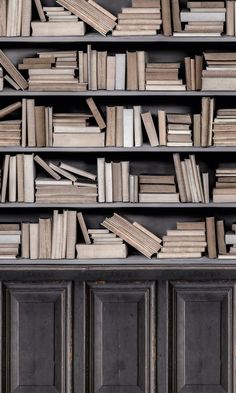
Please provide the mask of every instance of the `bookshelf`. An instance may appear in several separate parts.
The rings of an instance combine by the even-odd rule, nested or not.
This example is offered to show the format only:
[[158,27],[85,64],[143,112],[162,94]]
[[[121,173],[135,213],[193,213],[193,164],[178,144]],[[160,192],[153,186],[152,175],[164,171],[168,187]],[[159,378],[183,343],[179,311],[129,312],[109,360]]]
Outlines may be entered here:
[[[31,393],[96,393],[100,392],[113,393],[176,393],[217,392],[232,393],[236,391],[236,335],[235,331],[236,311],[236,260],[202,258],[192,259],[148,259],[129,246],[128,259],[24,259],[20,257],[14,260],[0,259],[0,393],[11,393],[16,390],[27,393],[30,385]],[[161,237],[178,222],[203,220],[208,216],[224,219],[227,230],[236,220],[236,203],[212,203],[212,195],[215,179],[215,171],[219,163],[235,162],[236,146],[184,147],[149,146],[146,135],[143,147],[93,147],[89,148],[69,147],[0,147],[0,159],[6,154],[39,154],[41,158],[55,162],[64,160],[96,173],[96,158],[103,157],[109,161],[130,160],[133,174],[144,172],[174,174],[173,153],[180,153],[181,158],[187,158],[189,154],[195,154],[202,168],[209,170],[211,198],[209,203],[60,203],[0,203],[0,223],[38,222],[39,218],[52,217],[53,210],[74,210],[83,212],[88,228],[101,228],[100,223],[115,212],[125,217],[131,222],[137,221],[154,233]],[[86,50],[87,44],[92,44],[93,49],[123,52],[127,50],[145,50],[150,53],[152,61],[182,61],[186,55],[201,54],[204,50],[235,51],[236,37],[178,37],[158,35],[147,37],[104,37],[88,28],[85,37],[0,37],[0,47],[16,65],[25,57],[33,56],[40,50]],[[85,109],[85,98],[92,97],[105,117],[105,106],[138,105],[156,116],[158,108],[165,109],[171,108],[172,113],[201,113],[201,97],[217,97],[217,108],[235,107],[235,91],[113,91],[53,92],[17,91],[6,87],[0,94],[2,108],[22,98],[35,98],[37,105],[54,105],[58,111]],[[116,15],[124,7],[131,7],[131,0],[97,0],[100,4]],[[181,371],[186,361],[187,388]],[[55,0],[46,0],[42,3],[47,6],[55,6]],[[16,378],[15,370],[19,370],[20,380]],[[186,0],[180,0],[181,6],[186,6]],[[84,241],[79,232],[78,242]],[[177,386],[177,379],[183,383]],[[33,16],[37,19],[35,8]],[[184,336],[187,342],[181,341]],[[52,348],[52,342],[57,344]]]

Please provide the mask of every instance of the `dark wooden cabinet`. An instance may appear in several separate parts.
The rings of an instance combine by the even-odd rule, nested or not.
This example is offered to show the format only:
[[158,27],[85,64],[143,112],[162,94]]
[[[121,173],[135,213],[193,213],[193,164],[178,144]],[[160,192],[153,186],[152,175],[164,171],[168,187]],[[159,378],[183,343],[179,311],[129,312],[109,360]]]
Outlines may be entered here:
[[235,362],[236,358],[235,331],[236,308],[235,303],[236,273],[234,269],[222,269],[213,271],[205,269],[170,270],[147,267],[140,269],[131,268],[118,269],[115,275],[112,267],[84,269],[80,267],[41,269],[22,268],[18,271],[7,267],[1,271],[1,334],[2,366],[1,393],[171,393],[235,393]]

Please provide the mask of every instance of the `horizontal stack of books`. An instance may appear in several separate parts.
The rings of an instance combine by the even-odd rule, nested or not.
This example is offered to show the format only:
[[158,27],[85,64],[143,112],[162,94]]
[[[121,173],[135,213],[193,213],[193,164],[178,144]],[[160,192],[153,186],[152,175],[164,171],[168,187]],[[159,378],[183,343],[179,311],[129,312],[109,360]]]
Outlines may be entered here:
[[57,52],[39,52],[37,57],[23,59],[23,64],[19,64],[18,67],[21,70],[28,70],[29,76],[29,91],[85,91],[87,85],[84,83],[80,83],[75,75],[75,71],[78,69],[77,52],[75,51],[59,51]]
[[201,222],[177,222],[177,228],[173,230],[167,230],[166,235],[163,236],[163,246],[157,256],[159,259],[178,258],[201,258],[203,253],[205,253],[207,244],[206,233],[206,225],[205,220]]
[[53,218],[40,218],[38,223],[30,223],[24,222],[21,227],[22,231],[22,245],[21,250],[22,258],[33,259],[75,259],[75,248],[77,237],[77,211],[70,211],[64,210],[61,214],[57,209],[53,213]]
[[35,182],[36,188],[36,202],[43,203],[93,203],[97,202],[97,190],[96,175],[69,164],[63,163],[56,165],[52,163],[47,164],[42,159],[38,159],[36,155],[35,159],[38,164],[54,178],[36,178]]
[[21,120],[10,120],[6,121],[0,121],[0,147],[19,146],[21,146]]
[[214,146],[236,146],[236,109],[232,108],[228,109],[218,109],[217,112],[215,119],[214,117],[213,130],[213,140]]
[[154,0],[148,3],[144,0],[132,0],[132,7],[128,8],[122,8],[122,13],[118,13],[118,23],[115,29],[112,33],[113,36],[147,36],[156,35],[161,28],[162,23],[161,12],[160,0]]
[[235,259],[236,255],[236,225],[234,224],[232,224],[232,231],[225,234],[225,244],[227,248],[227,245],[229,249],[227,254],[220,255],[221,258],[223,258],[227,257],[228,259],[233,258],[231,259]]
[[185,23],[184,27],[184,31],[180,32],[175,32],[173,36],[220,36],[224,32],[224,28],[226,20],[226,10],[224,1],[188,1],[187,6],[188,10],[182,10],[180,14],[180,19],[182,23]]
[[167,114],[167,146],[171,147],[178,146],[193,146],[192,135],[192,119],[191,115],[187,114],[180,114],[176,113],[174,114]]
[[205,203],[209,203],[209,173],[203,173],[201,177],[200,166],[196,164],[195,155],[189,155],[189,159],[185,159],[185,160],[181,162],[179,153],[173,154],[175,170],[176,174],[177,182],[179,190],[181,202]]
[[146,90],[186,90],[186,85],[183,84],[183,80],[179,78],[179,72],[181,63],[147,63],[145,73]]
[[78,21],[78,17],[74,15],[63,7],[44,7],[41,10],[41,19],[44,19],[42,14],[45,14],[45,21],[34,21],[31,23],[32,31],[32,36],[81,36],[85,35],[85,23],[81,21]]
[[20,225],[18,224],[0,224],[0,259],[15,259],[19,254],[19,247],[21,243],[21,232]]
[[179,195],[176,191],[175,179],[174,176],[168,175],[156,175],[139,175],[139,202],[143,203],[174,202],[179,202]]
[[215,173],[217,180],[215,186],[213,190],[213,202],[236,202],[236,168],[227,166],[228,167],[221,167],[217,169],[216,170],[216,175]]
[[215,52],[213,53],[209,52],[205,52],[204,57],[206,61],[206,69],[202,71],[202,91],[218,91],[220,90],[231,91],[236,89],[236,52]]
[[185,65],[185,72],[186,86],[187,90],[197,91],[202,89],[202,80],[203,60],[203,56],[201,55],[195,55],[195,58],[185,57],[184,61]]

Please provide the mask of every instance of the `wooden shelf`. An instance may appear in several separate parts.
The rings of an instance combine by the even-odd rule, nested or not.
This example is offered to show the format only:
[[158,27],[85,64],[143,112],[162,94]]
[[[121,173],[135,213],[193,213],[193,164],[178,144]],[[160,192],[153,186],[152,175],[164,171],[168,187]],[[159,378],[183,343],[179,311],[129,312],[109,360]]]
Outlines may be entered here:
[[153,36],[148,36],[144,37],[138,36],[131,36],[115,37],[109,34],[105,37],[99,34],[94,32],[95,33],[88,33],[84,36],[60,36],[54,37],[50,36],[46,37],[0,37],[0,43],[7,43],[5,44],[13,43],[17,44],[28,43],[36,44],[43,43],[89,43],[112,43],[110,42],[119,43],[173,43],[236,43],[236,37],[227,36],[215,37],[177,37],[169,36],[171,37],[164,36],[160,34]]
[[0,209],[11,208],[15,209],[24,208],[28,209],[29,208],[37,209],[46,208],[54,209],[57,208],[61,209],[65,208],[86,209],[128,209],[148,209],[152,208],[183,209],[192,209],[215,208],[236,208],[236,202],[234,203],[179,203],[98,203],[88,204],[66,203],[4,203],[0,203]]

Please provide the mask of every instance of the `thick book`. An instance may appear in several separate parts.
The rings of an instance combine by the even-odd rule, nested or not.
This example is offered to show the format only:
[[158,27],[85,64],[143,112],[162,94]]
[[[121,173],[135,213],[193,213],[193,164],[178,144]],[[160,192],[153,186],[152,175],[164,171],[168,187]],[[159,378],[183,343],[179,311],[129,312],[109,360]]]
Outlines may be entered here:
[[148,136],[149,141],[152,147],[153,146],[158,146],[159,144],[158,136],[157,133],[152,116],[150,112],[145,112],[147,113],[142,113],[141,115],[144,125],[146,131]]
[[127,258],[128,254],[128,250],[126,244],[94,244],[88,245],[78,244],[76,245],[77,255],[77,259],[103,259],[110,258],[108,259],[121,258]]
[[40,37],[47,36],[84,36],[85,34],[85,25],[83,21],[71,22],[69,23],[65,21],[55,22],[51,22],[47,21],[46,23],[38,22],[33,22],[31,23],[32,31],[32,36],[42,36]]

